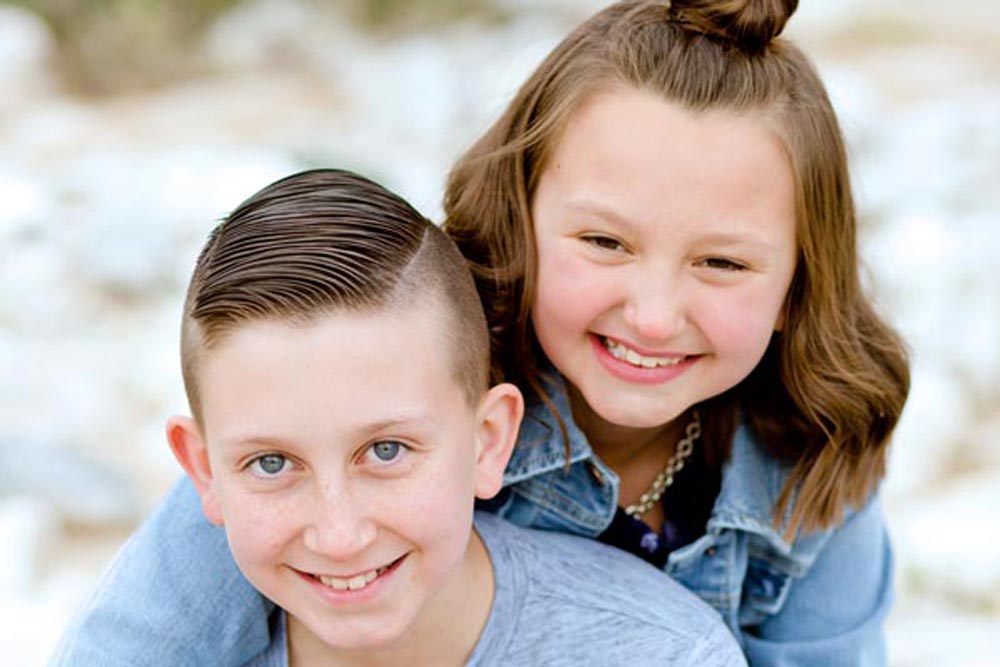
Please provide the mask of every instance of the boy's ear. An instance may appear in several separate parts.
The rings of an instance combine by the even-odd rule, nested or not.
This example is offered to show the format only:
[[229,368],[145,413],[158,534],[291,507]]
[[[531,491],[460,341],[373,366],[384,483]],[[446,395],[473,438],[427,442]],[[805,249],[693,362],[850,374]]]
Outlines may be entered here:
[[223,525],[222,516],[214,489],[213,480],[206,443],[196,422],[188,417],[174,416],[168,419],[166,426],[166,436],[175,457],[191,479],[201,499],[204,514],[209,521],[216,525]]
[[476,498],[487,499],[496,495],[502,487],[503,474],[517,439],[518,432],[524,409],[524,401],[521,393],[513,384],[503,383],[493,387],[482,397],[477,411],[476,474]]

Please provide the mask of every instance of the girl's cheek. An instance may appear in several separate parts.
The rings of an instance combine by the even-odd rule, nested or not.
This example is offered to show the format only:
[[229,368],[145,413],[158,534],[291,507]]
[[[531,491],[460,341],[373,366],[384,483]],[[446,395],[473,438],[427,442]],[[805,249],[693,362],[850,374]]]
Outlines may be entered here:
[[731,349],[744,349],[748,351],[761,351],[766,348],[772,336],[777,315],[777,309],[771,304],[749,295],[735,295],[714,307],[709,315],[708,327],[717,344],[722,344]]
[[577,254],[566,252],[556,253],[543,264],[539,276],[539,290],[561,296],[567,294],[587,294],[602,293],[614,288],[620,278],[611,267],[598,265]]

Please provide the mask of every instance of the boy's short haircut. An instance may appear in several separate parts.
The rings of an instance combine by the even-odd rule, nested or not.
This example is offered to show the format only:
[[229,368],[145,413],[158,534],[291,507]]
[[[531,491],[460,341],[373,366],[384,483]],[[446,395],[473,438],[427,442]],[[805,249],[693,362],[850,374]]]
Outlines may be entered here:
[[[212,231],[198,259],[187,291],[182,322],[181,349],[183,378],[193,416],[202,425],[197,374],[200,354],[221,344],[241,325],[268,319],[303,325],[339,310],[362,312],[400,306],[439,307],[445,322],[441,322],[455,378],[473,405],[489,385],[489,341],[485,316],[469,270],[461,253],[445,234],[400,197],[368,179],[344,170],[323,169],[302,172],[272,183],[242,203]],[[403,327],[398,335],[408,336]]]

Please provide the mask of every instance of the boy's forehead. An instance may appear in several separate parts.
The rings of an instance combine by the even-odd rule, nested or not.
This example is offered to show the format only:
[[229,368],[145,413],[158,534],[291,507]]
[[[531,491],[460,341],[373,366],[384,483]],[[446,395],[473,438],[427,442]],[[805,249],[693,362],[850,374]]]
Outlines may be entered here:
[[454,440],[445,435],[464,432],[477,410],[457,376],[436,330],[434,318],[422,316],[417,308],[407,317],[404,311],[364,314],[329,314],[310,323],[263,322],[243,329],[207,359],[203,369],[203,424],[207,438],[223,451],[235,452],[267,442],[279,442],[294,448],[315,446],[319,449],[295,449],[318,456],[320,451],[331,453],[382,436],[411,438],[444,447],[448,441],[460,446],[466,439]]
[[[330,384],[353,385],[360,389],[387,376],[395,379],[395,383],[387,383],[385,401],[391,401],[413,383],[422,380],[439,388],[463,389],[455,361],[457,353],[449,329],[453,315],[436,303],[438,299],[429,297],[408,299],[368,308],[331,308],[303,317],[253,319],[236,325],[208,349],[202,349],[198,363],[200,380],[209,385],[231,386],[226,377],[249,376],[257,366],[261,382],[281,367],[300,368],[303,383],[310,376],[305,369],[327,367],[331,374]],[[423,398],[430,404],[430,395],[415,398]]]

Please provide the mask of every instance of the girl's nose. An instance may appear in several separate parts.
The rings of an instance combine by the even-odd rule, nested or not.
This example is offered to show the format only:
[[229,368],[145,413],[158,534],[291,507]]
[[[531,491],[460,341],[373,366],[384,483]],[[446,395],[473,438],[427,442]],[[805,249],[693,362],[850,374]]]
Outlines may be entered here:
[[307,548],[327,558],[337,561],[350,561],[374,542],[377,532],[377,523],[369,510],[371,504],[363,502],[345,489],[327,489],[321,489],[317,499],[308,510],[310,516],[303,533],[303,541]]
[[639,342],[654,344],[666,341],[681,331],[684,323],[684,296],[680,282],[667,271],[661,270],[648,270],[635,272],[624,309],[624,317]]

